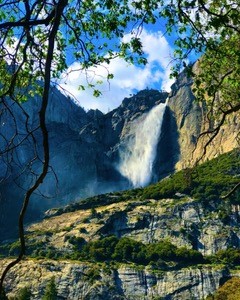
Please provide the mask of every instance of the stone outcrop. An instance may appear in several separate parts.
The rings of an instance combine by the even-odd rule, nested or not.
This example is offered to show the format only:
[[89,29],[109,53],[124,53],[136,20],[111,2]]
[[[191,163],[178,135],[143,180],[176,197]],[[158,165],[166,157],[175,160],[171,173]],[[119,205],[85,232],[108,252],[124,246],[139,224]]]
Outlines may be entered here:
[[[153,271],[147,268],[139,269],[132,267],[121,265],[111,271],[108,266],[103,267],[99,265],[87,264],[65,261],[53,261],[49,260],[41,261],[34,261],[28,260],[22,262],[9,272],[6,281],[5,288],[8,296],[15,296],[20,289],[24,287],[30,287],[32,294],[32,299],[38,300],[43,296],[45,287],[53,276],[57,287],[58,299],[79,300],[87,300],[137,299],[148,300],[159,299],[174,300],[199,299],[203,299],[214,292],[219,287],[220,283],[231,277],[230,271],[225,268],[215,268],[208,266],[192,268],[186,268],[176,271]],[[6,262],[1,262],[0,269]],[[234,276],[240,276],[240,274],[235,273]],[[92,276],[94,270],[95,276]]]
[[[58,252],[63,253],[70,250],[73,246],[67,241],[72,237],[82,238],[88,242],[106,236],[113,235],[119,237],[129,237],[147,244],[157,242],[166,239],[179,247],[185,246],[199,251],[204,255],[211,255],[220,250],[225,250],[229,248],[240,248],[240,230],[239,226],[240,210],[238,205],[231,205],[226,202],[223,209],[222,201],[211,201],[207,203],[200,202],[187,197],[183,197],[180,199],[150,200],[142,201],[130,200],[128,201],[115,203],[97,208],[97,217],[92,216],[91,209],[83,209],[63,214],[43,220],[42,222],[31,225],[28,229],[29,233],[38,232],[30,240],[33,244],[37,244],[43,240],[46,242],[45,249],[51,244]],[[221,216],[223,211],[228,216],[227,220]],[[48,233],[47,241],[45,238]]]
[[175,168],[178,170],[194,165],[201,157],[201,162],[215,157],[221,154],[229,151],[239,146],[238,137],[240,130],[240,114],[238,112],[229,116],[217,135],[207,148],[206,155],[203,150],[208,141],[211,136],[210,134],[204,136],[196,143],[200,133],[208,130],[211,128],[207,119],[205,104],[198,103],[196,100],[192,92],[193,79],[187,77],[185,73],[183,72],[172,86],[171,92],[169,95],[169,103],[168,101],[171,116],[170,127],[172,132],[177,132],[177,146],[173,152],[173,158],[175,161]]

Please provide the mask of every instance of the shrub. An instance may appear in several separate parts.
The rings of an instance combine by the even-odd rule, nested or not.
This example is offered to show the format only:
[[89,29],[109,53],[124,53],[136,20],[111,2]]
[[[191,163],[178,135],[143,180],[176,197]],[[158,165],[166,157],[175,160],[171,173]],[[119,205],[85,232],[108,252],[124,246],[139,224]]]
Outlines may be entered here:
[[213,300],[239,300],[240,298],[240,279],[236,277],[233,277],[224,283],[210,299]]
[[145,250],[146,246],[142,243],[131,239],[126,237],[122,237],[116,245],[112,258],[117,260],[120,261],[130,261],[138,263],[145,263],[145,256],[146,258]]
[[203,256],[199,251],[191,249],[187,249],[186,247],[181,247],[176,250],[176,260],[179,261],[186,263],[202,263],[204,259],[203,260]]
[[106,237],[102,239],[93,242],[89,242],[89,243],[83,246],[82,250],[81,255],[85,258],[93,260],[100,261],[110,260],[113,252],[118,241],[118,239],[114,236],[109,236],[111,237]]
[[25,287],[21,289],[18,293],[16,300],[29,300],[31,299],[31,295],[32,295],[30,287]]
[[99,268],[98,267],[94,267],[92,268],[91,268],[85,273],[86,279],[87,280],[91,283],[94,283],[94,281],[99,280],[101,279],[100,272]]
[[171,260],[175,260],[176,256],[176,251],[177,247],[170,242],[165,240],[162,241],[158,243],[148,245],[147,250],[147,259],[148,261],[152,260],[156,260],[160,259],[169,261]]
[[229,264],[234,266],[235,265],[240,265],[240,250],[238,249],[228,248],[230,249],[224,250],[220,250],[215,254],[215,258],[217,262]]
[[55,278],[53,276],[47,284],[46,287],[42,300],[56,300],[57,298],[57,290],[55,282]]
[[86,228],[83,227],[79,229],[80,234],[81,233],[85,233],[86,235],[87,231]]
[[9,251],[9,255],[14,255],[12,256],[18,255],[18,254],[20,250],[20,241],[16,240],[18,241],[13,242],[10,246]]
[[75,251],[80,251],[86,243],[85,239],[81,237],[70,236],[68,240],[74,247],[73,247]]

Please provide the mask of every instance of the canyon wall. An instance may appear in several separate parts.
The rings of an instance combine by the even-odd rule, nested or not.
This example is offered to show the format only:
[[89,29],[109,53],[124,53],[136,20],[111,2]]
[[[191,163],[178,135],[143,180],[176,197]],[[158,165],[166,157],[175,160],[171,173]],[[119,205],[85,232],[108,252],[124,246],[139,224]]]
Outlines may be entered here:
[[[203,147],[207,140],[207,136],[199,142],[195,151],[198,134],[207,127],[205,111],[195,100],[191,90],[192,80],[182,73],[174,85],[170,94],[153,90],[144,90],[129,98],[125,98],[119,107],[105,115],[98,111],[91,110],[87,112],[72,101],[61,94],[57,89],[53,88],[51,92],[46,118],[47,126],[49,132],[50,154],[50,166],[47,178],[32,198],[28,212],[27,220],[31,221],[39,218],[49,208],[63,205],[88,196],[140,186],[155,182],[180,169],[192,166],[202,154]],[[0,163],[0,237],[4,238],[11,230],[16,233],[17,215],[20,210],[25,192],[41,171],[43,155],[42,150],[42,137],[38,125],[38,113],[40,105],[40,99],[36,97],[23,104],[22,108],[16,103],[9,101],[0,107],[1,128],[0,145],[1,156]],[[229,118],[217,137],[208,148],[203,160],[208,159],[239,146],[237,138],[240,128],[239,113]],[[145,137],[143,134],[144,124],[151,114],[160,104],[165,108],[159,110],[159,117],[155,113],[155,120],[150,127],[145,129]],[[9,141],[10,152],[4,152]],[[168,105],[164,104],[168,97]],[[154,140],[150,135],[156,136]],[[144,164],[145,168],[139,167]]]

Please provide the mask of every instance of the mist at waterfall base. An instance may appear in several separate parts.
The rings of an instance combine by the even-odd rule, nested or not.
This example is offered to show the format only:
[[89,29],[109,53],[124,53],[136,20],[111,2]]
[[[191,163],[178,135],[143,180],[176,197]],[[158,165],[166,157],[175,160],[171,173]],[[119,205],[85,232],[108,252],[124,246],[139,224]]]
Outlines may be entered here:
[[[50,164],[55,172],[49,172],[45,181],[31,199],[25,219],[25,223],[35,222],[43,217],[46,210],[67,205],[71,202],[81,201],[81,199],[99,194],[123,190],[134,187],[144,186],[154,181],[154,163],[161,140],[161,130],[166,104],[160,104],[149,110],[153,103],[164,102],[166,98],[161,99],[161,93],[150,91],[145,91],[144,97],[138,95],[123,103],[123,107],[106,115],[98,114],[94,116],[69,102],[61,95],[52,98],[48,109],[47,120],[50,144]],[[32,158],[34,146],[28,140],[14,151],[16,159],[20,156],[25,159],[22,163],[25,173],[19,172],[23,169],[15,167],[10,177],[0,183],[0,241],[17,236],[17,222],[25,192],[33,179],[31,171],[24,167]],[[33,118],[37,115],[39,101],[29,101],[25,103],[25,108]],[[18,118],[18,127],[24,132],[24,119],[21,111],[16,109],[15,114]],[[8,126],[2,127],[7,133],[11,134],[12,125],[7,122]],[[41,161],[35,163],[34,168],[37,174],[41,168]],[[41,144],[41,133],[36,134],[37,142]],[[8,119],[10,114],[6,111],[4,116]],[[18,181],[14,180],[17,175]]]
[[128,138],[124,145],[120,149],[120,162],[117,168],[118,168],[119,172],[131,182],[134,188],[147,186],[151,182],[153,175],[153,168],[156,155],[157,147],[161,133],[162,126],[165,110],[166,110],[167,102],[165,103],[161,103],[154,107],[147,113],[143,116],[144,118],[137,119],[135,123],[132,124]]

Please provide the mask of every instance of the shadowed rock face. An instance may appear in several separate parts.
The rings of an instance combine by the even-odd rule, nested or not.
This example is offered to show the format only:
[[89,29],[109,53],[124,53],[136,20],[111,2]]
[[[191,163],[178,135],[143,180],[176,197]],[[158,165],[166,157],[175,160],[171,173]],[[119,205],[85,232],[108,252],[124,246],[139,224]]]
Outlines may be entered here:
[[[194,157],[192,157],[192,152],[196,144],[197,137],[205,125],[204,114],[204,109],[194,102],[194,97],[191,91],[192,81],[183,73],[172,87],[172,91],[169,95],[165,92],[161,92],[154,90],[144,90],[129,98],[125,98],[119,107],[105,115],[98,111],[91,110],[86,112],[53,87],[49,100],[46,118],[49,133],[50,153],[50,167],[48,176],[32,199],[28,212],[28,221],[36,220],[47,208],[63,205],[77,199],[96,194],[125,189],[132,187],[131,183],[119,173],[118,168],[121,158],[120,152],[125,143],[131,138],[131,129],[134,123],[141,127],[141,122],[153,107],[169,98],[169,103],[165,112],[152,170],[152,183],[179,169],[193,164],[200,153],[199,148]],[[9,236],[11,228],[15,233],[17,223],[16,218],[22,204],[25,191],[41,171],[42,149],[41,145],[42,139],[41,132],[37,129],[40,104],[37,97],[23,104],[23,110],[15,103],[8,101],[7,106],[0,103],[0,152],[4,151],[7,141],[11,140],[13,145],[21,145],[13,149],[11,154],[5,153],[0,158],[0,239]],[[236,147],[237,143],[235,137],[240,130],[236,115],[223,130],[220,136],[221,147],[211,146],[208,158]],[[29,131],[34,130],[34,136],[27,135],[26,124]],[[228,132],[226,139],[221,139],[226,128]],[[9,108],[13,113],[15,120],[10,113]],[[26,112],[29,116],[26,120]]]
[[[65,97],[56,89],[52,89],[47,110],[46,121],[49,134],[50,152],[50,166],[47,178],[32,198],[28,213],[28,221],[37,219],[41,213],[51,207],[63,205],[77,199],[96,194],[129,188],[131,184],[118,171],[116,167],[119,159],[118,146],[128,125],[132,120],[141,117],[142,113],[146,113],[157,103],[166,101],[167,93],[149,90],[143,91],[131,98],[124,99],[122,105],[117,109],[105,115],[98,111],[91,110],[86,112],[69,99]],[[15,103],[7,101],[7,108],[1,103],[1,126],[0,151],[4,150],[6,146],[6,141],[13,139],[14,145],[21,143],[18,147],[14,148],[10,155],[7,153],[0,158],[0,176],[1,180],[0,185],[1,204],[0,209],[0,224],[1,238],[8,236],[10,229],[16,230],[16,217],[20,210],[25,192],[32,184],[37,175],[41,172],[43,155],[41,146],[42,140],[41,132],[38,128],[38,114],[40,107],[39,99],[35,98],[23,104],[23,110]],[[27,133],[34,129],[33,137]],[[14,119],[9,111],[8,106],[11,110]],[[27,113],[30,118],[25,118]]]

